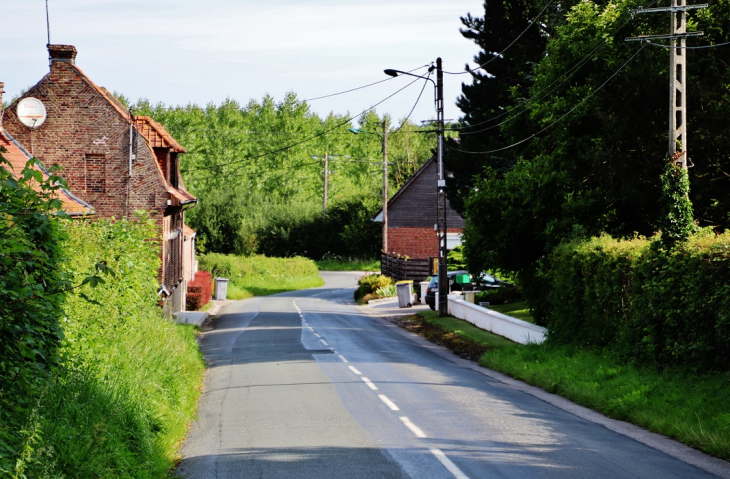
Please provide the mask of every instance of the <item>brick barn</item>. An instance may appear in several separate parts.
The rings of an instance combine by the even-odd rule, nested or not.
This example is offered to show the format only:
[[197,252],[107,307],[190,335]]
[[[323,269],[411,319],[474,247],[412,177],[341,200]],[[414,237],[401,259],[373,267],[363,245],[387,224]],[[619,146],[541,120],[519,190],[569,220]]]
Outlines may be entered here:
[[[70,190],[93,207],[98,218],[121,218],[134,219],[136,210],[147,210],[156,223],[161,235],[161,269],[159,273],[160,293],[165,300],[166,314],[184,310],[186,282],[183,272],[184,240],[184,210],[197,205],[197,199],[186,191],[179,170],[179,155],[186,152],[162,126],[150,118],[135,116],[105,89],[94,84],[75,64],[77,50],[71,45],[49,45],[50,72],[4,111],[4,128],[20,143],[30,150],[30,154],[47,164],[55,163],[61,165]],[[34,130],[19,122],[16,111],[19,100],[30,96],[41,101],[47,110],[47,120]]]
[[[439,243],[436,229],[437,221],[437,192],[438,166],[435,157],[431,157],[395,194],[388,202],[388,229],[387,256],[406,256],[412,259],[426,260],[433,257],[438,257]],[[461,244],[461,237],[465,221],[450,205],[447,198],[447,246],[451,249]],[[382,222],[382,209],[372,220]]]

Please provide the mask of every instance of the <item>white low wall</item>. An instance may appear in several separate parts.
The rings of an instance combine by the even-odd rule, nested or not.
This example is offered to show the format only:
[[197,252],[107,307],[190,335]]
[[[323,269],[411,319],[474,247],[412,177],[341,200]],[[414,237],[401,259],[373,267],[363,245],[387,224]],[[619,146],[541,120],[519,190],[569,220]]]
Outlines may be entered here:
[[450,296],[448,297],[449,314],[453,316],[467,321],[482,329],[489,331],[521,344],[536,343],[541,343],[545,340],[546,328],[511,317],[465,301],[461,299],[456,299]]

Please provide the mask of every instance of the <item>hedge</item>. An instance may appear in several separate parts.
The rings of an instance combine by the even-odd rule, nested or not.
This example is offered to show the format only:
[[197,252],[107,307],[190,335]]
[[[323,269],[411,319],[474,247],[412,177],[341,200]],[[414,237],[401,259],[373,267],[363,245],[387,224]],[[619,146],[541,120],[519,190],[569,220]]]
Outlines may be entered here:
[[550,342],[588,346],[609,346],[627,357],[662,366],[671,364],[682,365],[701,370],[728,370],[730,353],[730,233],[717,235],[710,231],[703,231],[672,247],[664,246],[659,239],[617,240],[607,236],[565,243],[552,252],[544,264],[540,276],[547,292],[546,299]]

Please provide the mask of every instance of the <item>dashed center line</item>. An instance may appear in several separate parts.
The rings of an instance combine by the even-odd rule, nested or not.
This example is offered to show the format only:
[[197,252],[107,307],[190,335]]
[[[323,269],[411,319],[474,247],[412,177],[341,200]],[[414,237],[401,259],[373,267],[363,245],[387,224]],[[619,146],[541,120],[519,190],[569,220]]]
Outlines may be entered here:
[[387,396],[381,394],[377,396],[393,411],[398,411],[400,410],[397,405],[390,400]]
[[[453,475],[455,479],[469,479],[440,449],[430,448],[429,450],[440,463]],[[406,416],[399,416],[400,421],[418,438],[427,438],[428,436]],[[325,346],[329,346],[326,340],[319,334],[306,321],[303,313],[295,301],[294,305],[302,321],[303,326],[307,327],[320,341]],[[378,387],[353,366],[349,364],[348,368],[355,374],[361,377],[362,381],[373,391],[377,391]],[[379,399],[389,407],[393,411],[400,411],[400,408],[391,400],[386,395],[378,394]],[[338,355],[339,359],[344,363],[350,363],[343,355]],[[330,348],[331,352],[335,352],[335,348]],[[325,293],[321,293],[313,296],[318,296]]]
[[399,418],[407,428],[413,432],[417,437],[422,438],[426,438],[427,436],[419,427],[412,423],[408,417],[404,416],[403,416]]
[[373,383],[366,377],[362,376],[361,378],[371,390],[378,390],[377,386]]
[[444,466],[456,479],[470,479],[439,449],[431,448],[430,451]]

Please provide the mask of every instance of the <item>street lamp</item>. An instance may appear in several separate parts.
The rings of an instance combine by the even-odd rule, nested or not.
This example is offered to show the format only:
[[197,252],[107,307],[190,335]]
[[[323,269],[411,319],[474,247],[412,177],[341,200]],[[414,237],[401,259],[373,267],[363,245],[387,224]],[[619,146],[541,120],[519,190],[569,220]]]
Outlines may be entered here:
[[[447,296],[448,292],[447,265],[447,236],[446,211],[445,181],[443,163],[444,114],[443,107],[443,78],[442,61],[439,56],[436,61],[437,78],[435,82],[428,77],[393,69],[385,69],[384,73],[393,77],[404,75],[425,79],[432,82],[435,88],[435,104],[437,115],[437,135],[438,140],[437,147],[438,177],[437,187],[438,191],[437,218],[437,225],[439,241],[438,276],[439,280],[438,309],[439,316],[444,316],[448,314]],[[435,67],[431,66],[429,72],[433,71]]]
[[383,254],[388,254],[388,227],[387,204],[388,200],[387,185],[387,120],[383,119],[383,131],[382,135],[376,132],[370,132],[360,129],[350,128],[349,131],[355,134],[364,133],[374,134],[382,137],[383,170],[383,202],[382,211],[383,215],[382,244],[382,248]]

